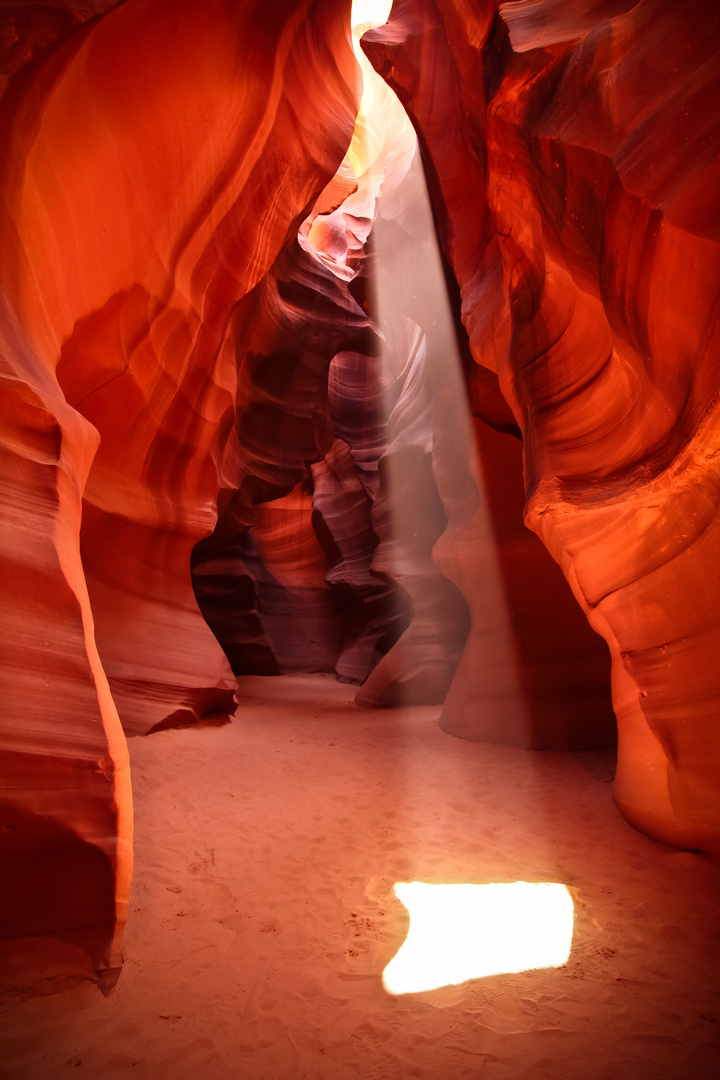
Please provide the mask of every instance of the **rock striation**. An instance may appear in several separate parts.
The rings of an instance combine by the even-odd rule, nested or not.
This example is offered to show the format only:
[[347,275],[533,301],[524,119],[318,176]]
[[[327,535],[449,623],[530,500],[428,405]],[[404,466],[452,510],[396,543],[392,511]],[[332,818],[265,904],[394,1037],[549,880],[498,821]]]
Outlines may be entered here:
[[[551,0],[472,4],[463,0],[396,0],[390,22],[364,37],[365,51],[407,108],[421,139],[439,236],[461,290],[462,318],[477,367],[492,371],[523,435],[525,520],[559,563],[592,627],[605,637],[612,655],[613,700],[620,736],[615,798],[627,819],[651,835],[675,845],[717,850],[720,821],[718,791],[720,675],[710,659],[718,645],[718,366],[718,79],[719,12],[698,1],[681,8],[665,0],[559,4]],[[460,671],[442,722],[453,731],[457,700],[473,694],[471,674]],[[484,738],[481,720],[473,737]]]
[[195,602],[189,569],[193,547],[214,528],[227,435],[233,424],[237,388],[235,308],[262,281],[342,161],[354,129],[359,88],[358,69],[348,42],[346,5],[323,0],[253,5],[135,0],[121,4],[72,5],[11,5],[3,14],[7,54],[0,126],[3,155],[1,180],[3,445],[3,706],[2,731],[3,861],[8,870],[0,917],[2,938],[50,936],[87,953],[98,978],[108,987],[117,975],[131,870],[132,815],[125,732],[134,734],[232,711],[236,679]]

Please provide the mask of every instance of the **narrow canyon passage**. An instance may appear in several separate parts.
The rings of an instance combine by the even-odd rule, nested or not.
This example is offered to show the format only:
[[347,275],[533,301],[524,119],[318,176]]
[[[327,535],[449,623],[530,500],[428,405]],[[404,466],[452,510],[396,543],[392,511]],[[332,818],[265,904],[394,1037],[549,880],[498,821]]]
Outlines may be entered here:
[[[0,5],[0,1080],[55,1080],[66,1075],[150,1080],[708,1080],[720,1076],[720,4],[706,0],[4,0]],[[450,904],[457,887],[550,888],[573,917],[571,941],[544,961],[437,979],[431,990],[391,980],[392,959],[519,943],[551,893],[502,928],[478,901],[469,923]],[[407,882],[443,897],[439,938],[415,945],[423,919],[405,889]]]
[[[106,999],[89,978],[69,993],[4,1001],[3,1075],[18,1080],[48,1080],[68,1076],[243,1080],[403,1080],[572,1078],[630,1080],[710,1079],[720,1063],[717,983],[720,869],[705,856],[676,852],[639,835],[616,813],[611,794],[613,752],[536,752],[457,740],[438,728],[439,706],[362,712],[352,705],[353,689],[325,675],[241,679],[242,709],[230,724],[167,731],[130,742],[136,812],[136,864],[122,979]],[[457,987],[392,997],[382,988],[381,975],[407,933],[407,913],[391,893],[394,882],[557,881],[570,888],[576,912],[571,956],[564,967],[478,979]]]

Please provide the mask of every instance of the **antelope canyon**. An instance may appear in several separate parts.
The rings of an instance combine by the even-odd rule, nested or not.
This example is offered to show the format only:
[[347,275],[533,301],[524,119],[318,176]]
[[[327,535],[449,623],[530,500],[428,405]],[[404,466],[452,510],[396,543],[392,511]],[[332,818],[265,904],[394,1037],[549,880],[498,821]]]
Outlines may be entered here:
[[[0,941],[3,1076],[39,1080],[82,1068],[94,1076],[286,1078],[709,1079],[720,1067],[720,663],[720,5],[706,0],[9,0],[0,5],[1,716]],[[427,957],[456,949],[460,975],[431,978]],[[539,948],[494,967],[487,950],[525,940]],[[563,945],[551,950],[552,897],[562,905]]]

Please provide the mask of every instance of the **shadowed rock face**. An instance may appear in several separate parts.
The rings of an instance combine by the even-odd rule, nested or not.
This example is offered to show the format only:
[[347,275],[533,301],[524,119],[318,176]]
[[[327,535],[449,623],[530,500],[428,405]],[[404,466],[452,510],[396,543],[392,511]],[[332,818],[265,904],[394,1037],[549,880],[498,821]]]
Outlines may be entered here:
[[[405,106],[419,137],[435,222],[456,298],[475,437],[461,447],[455,438],[457,408],[428,358],[446,354],[421,286],[407,286],[422,243],[405,184],[413,154],[406,123],[382,87],[360,108],[360,74],[349,45],[347,0],[282,0],[272,4],[143,0],[3,6],[0,75],[0,393],[2,619],[1,856],[12,870],[0,904],[0,938],[57,938],[63,948],[83,949],[106,989],[118,975],[131,869],[132,809],[125,735],[223,717],[234,708],[235,674],[327,669],[362,685],[360,705],[446,699],[441,726],[462,737],[561,748],[603,744],[611,733],[605,639],[612,655],[612,691],[619,736],[617,802],[632,824],[669,843],[717,852],[719,743],[718,415],[718,19],[710,4],[663,1],[397,0],[389,26],[365,35],[366,52]],[[383,229],[400,295],[394,315],[382,314],[371,283]],[[381,194],[382,224],[372,258],[367,244]]]
[[[423,145],[439,234],[461,289],[463,320],[478,369],[493,369],[524,437],[525,519],[560,564],[591,624],[610,644],[619,742],[616,800],[628,820],[659,839],[691,847],[717,849],[719,832],[720,672],[711,659],[720,643],[718,556],[718,232],[718,11],[699,1],[682,7],[662,0],[648,2],[471,4],[462,0],[397,0],[390,24],[365,36],[365,50],[409,110]],[[473,695],[472,675],[452,688],[443,724],[453,730],[455,703]],[[485,737],[478,718],[473,737]]]

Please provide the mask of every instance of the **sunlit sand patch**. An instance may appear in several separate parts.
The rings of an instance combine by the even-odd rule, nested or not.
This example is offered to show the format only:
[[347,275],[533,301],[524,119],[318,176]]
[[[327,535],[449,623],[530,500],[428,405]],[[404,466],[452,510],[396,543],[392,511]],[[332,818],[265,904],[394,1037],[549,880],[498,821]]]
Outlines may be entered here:
[[430,884],[419,882],[405,882],[394,885],[394,893],[410,913],[410,925],[407,939],[385,969],[382,978],[384,989],[392,995],[420,992],[492,975],[561,966],[568,961],[572,942],[574,911],[572,899],[566,886],[557,883],[467,884]]

